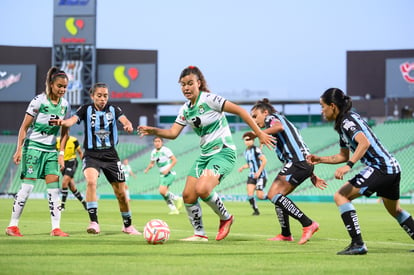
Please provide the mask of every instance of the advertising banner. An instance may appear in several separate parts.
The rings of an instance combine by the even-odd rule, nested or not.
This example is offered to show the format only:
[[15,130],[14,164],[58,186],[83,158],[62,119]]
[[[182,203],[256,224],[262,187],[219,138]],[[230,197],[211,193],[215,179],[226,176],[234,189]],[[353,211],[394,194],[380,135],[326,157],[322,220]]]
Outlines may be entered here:
[[20,101],[28,102],[33,99],[36,94],[36,65],[10,65],[0,64],[0,101],[3,102],[22,102]]
[[390,58],[386,59],[386,86],[385,84],[387,98],[409,98],[414,97],[414,57],[410,58]]
[[149,98],[153,99],[157,97],[156,90],[156,64],[105,64],[103,65],[98,65],[98,76],[97,78],[98,82],[103,82],[109,85],[110,91],[110,101],[125,101],[130,102],[131,99],[138,98]]

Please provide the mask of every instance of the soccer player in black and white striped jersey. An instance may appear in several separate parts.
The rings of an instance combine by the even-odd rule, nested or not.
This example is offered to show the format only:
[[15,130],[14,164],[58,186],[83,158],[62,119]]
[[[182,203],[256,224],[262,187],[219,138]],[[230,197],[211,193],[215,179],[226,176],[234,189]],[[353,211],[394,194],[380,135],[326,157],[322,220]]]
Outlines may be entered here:
[[311,220],[287,195],[292,192],[309,177],[314,186],[323,190],[326,186],[326,182],[313,174],[314,166],[306,162],[306,156],[310,154],[308,146],[304,142],[302,137],[294,125],[284,116],[276,111],[267,98],[262,99],[264,100],[260,100],[251,108],[251,116],[260,128],[265,128],[263,131],[274,136],[276,140],[275,152],[282,163],[283,167],[274,180],[268,191],[268,198],[275,206],[276,214],[281,226],[281,234],[267,240],[276,241],[292,241],[294,240],[290,230],[289,217],[296,219],[301,223],[303,232],[298,244],[303,244],[307,243],[314,233],[319,230],[319,224],[315,221]]
[[361,171],[348,181],[335,193],[334,198],[346,228],[352,240],[348,247],[336,254],[340,255],[351,255],[366,254],[368,250],[362,239],[361,230],[356,210],[351,201],[362,196],[370,197],[374,193],[381,197],[384,205],[390,215],[394,217],[407,234],[414,240],[414,222],[412,216],[406,211],[401,208],[399,200],[400,196],[399,191],[401,172],[399,163],[387,150],[381,143],[366,122],[362,119],[358,113],[351,111],[352,105],[351,98],[337,88],[330,88],[324,92],[320,99],[322,114],[326,120],[334,122],[334,127],[340,137],[340,152],[334,155],[321,157],[314,155],[308,155],[308,162],[313,164],[324,163],[330,164],[347,163],[343,166],[338,168],[334,175],[336,179],[343,179],[344,175],[350,172],[356,162],[360,161],[366,166]]

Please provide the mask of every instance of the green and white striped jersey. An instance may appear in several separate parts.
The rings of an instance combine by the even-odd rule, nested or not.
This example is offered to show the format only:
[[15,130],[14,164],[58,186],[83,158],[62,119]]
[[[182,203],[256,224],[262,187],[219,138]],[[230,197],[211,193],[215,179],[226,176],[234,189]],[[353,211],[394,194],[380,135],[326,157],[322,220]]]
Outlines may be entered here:
[[171,158],[173,155],[172,151],[168,148],[164,146],[162,146],[159,150],[155,149],[152,150],[150,159],[152,160],[150,161],[155,161],[157,166],[158,167],[160,172],[162,172],[166,170],[167,168],[172,162]]
[[201,91],[193,107],[189,101],[182,106],[176,119],[175,122],[183,126],[190,125],[197,135],[201,137],[200,143],[201,153],[202,156],[209,156],[221,151],[224,145],[234,150],[236,150],[228,123],[223,111],[223,107],[226,100],[222,97],[215,94],[204,92]]
[[26,136],[25,145],[28,148],[51,152],[56,152],[56,138],[59,133],[60,126],[52,126],[48,124],[51,119],[65,119],[69,118],[71,111],[70,105],[66,99],[61,98],[58,104],[53,104],[47,97],[45,93],[43,93],[36,96],[30,103],[26,111],[26,113],[34,118],[32,124],[29,128]]

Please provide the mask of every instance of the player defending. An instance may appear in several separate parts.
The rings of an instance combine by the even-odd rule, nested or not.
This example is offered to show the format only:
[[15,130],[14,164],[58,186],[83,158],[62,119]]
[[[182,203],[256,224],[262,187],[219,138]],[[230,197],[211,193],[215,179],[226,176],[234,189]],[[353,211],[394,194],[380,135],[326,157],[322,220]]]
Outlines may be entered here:
[[115,147],[118,142],[118,136],[117,121],[122,124],[124,131],[132,134],[133,128],[131,123],[119,107],[113,105],[108,103],[109,95],[109,88],[107,84],[103,83],[96,83],[90,90],[91,104],[86,104],[80,107],[73,116],[65,120],[57,120],[52,122],[66,127],[70,127],[76,123],[84,122],[84,126],[85,136],[83,148],[84,148],[83,170],[87,186],[86,194],[87,208],[91,222],[87,228],[87,232],[91,234],[96,234],[100,233],[100,226],[98,220],[98,209],[97,182],[101,169],[112,188],[117,199],[123,222],[122,232],[132,235],[138,235],[142,234],[132,225],[132,218],[129,203],[126,196],[125,187],[125,176],[121,166],[121,162]]

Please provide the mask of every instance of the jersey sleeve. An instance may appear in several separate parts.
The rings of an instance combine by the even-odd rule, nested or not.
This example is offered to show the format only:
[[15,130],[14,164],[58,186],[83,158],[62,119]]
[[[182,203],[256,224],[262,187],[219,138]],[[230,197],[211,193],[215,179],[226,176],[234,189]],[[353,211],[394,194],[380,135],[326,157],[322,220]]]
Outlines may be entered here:
[[224,107],[224,103],[226,102],[226,99],[218,95],[210,93],[209,92],[206,96],[206,103],[214,110],[219,111],[217,112],[222,112]]
[[255,147],[255,152],[258,157],[260,157],[262,154],[262,152],[260,148],[259,147]]
[[347,116],[342,122],[341,124],[342,132],[348,137],[353,140],[354,140],[355,135],[359,132],[362,131],[361,126],[357,123],[354,120],[351,116]]
[[117,120],[120,120],[118,119],[122,116],[124,116],[124,114],[121,108],[117,106],[113,106],[115,110],[115,115]]
[[164,152],[167,157],[170,158],[175,155],[173,153],[168,147],[164,147]]
[[41,103],[40,95],[37,95],[37,96],[33,98],[29,104],[27,110],[26,108],[26,113],[31,116],[34,117],[38,115],[39,111],[39,110]]
[[272,115],[268,115],[265,119],[265,129],[270,128],[280,121],[276,116]]
[[77,110],[75,114],[78,118],[77,124],[81,124],[79,123],[86,118],[86,113],[88,112],[86,112],[89,105],[83,105],[81,106],[80,106]]
[[67,105],[66,112],[64,118],[65,119],[67,119],[71,117],[71,113],[72,111],[70,103],[67,101],[66,102],[66,107]]
[[187,122],[185,118],[184,113],[185,103],[180,109],[175,121],[177,123],[183,126],[186,126],[187,124]]

